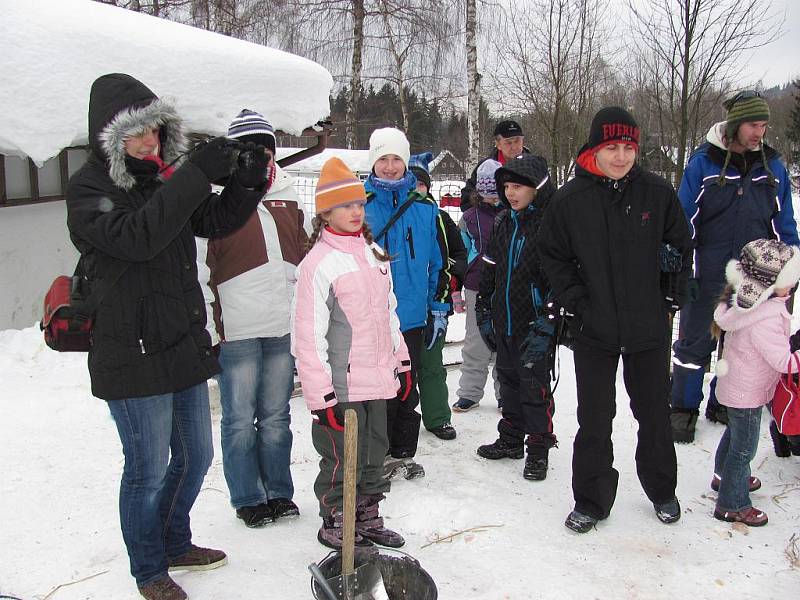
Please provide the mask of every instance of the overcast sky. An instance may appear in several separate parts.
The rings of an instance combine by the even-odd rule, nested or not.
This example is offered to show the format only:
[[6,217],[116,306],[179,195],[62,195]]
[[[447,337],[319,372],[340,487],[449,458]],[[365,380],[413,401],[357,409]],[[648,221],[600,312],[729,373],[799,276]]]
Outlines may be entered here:
[[751,83],[763,78],[764,87],[770,87],[800,77],[800,0],[772,0],[773,9],[781,15],[785,10],[785,18],[783,22],[783,35],[777,40],[760,50],[753,53],[744,72]]
[[[753,86],[760,78],[766,88],[800,77],[800,0],[771,0],[772,8],[771,12],[777,15],[782,22],[782,36],[764,47],[743,56],[742,74],[741,81],[733,82],[734,89]],[[621,9],[628,4],[628,0],[612,0]],[[634,0],[635,3],[644,4],[646,0]],[[761,3],[765,6],[771,1],[765,0]]]

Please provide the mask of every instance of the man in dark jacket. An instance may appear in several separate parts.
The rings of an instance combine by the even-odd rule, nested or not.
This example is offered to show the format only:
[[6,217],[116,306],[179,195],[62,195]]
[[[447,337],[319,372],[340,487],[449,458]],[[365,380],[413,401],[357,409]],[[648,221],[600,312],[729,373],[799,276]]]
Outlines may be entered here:
[[470,176],[461,192],[461,203],[460,207],[463,213],[472,206],[473,195],[476,187],[478,166],[486,160],[492,159],[504,164],[510,160],[524,154],[530,154],[529,150],[524,147],[524,136],[521,126],[514,120],[505,120],[497,123],[494,132],[494,147],[489,155],[478,163]]
[[[681,310],[681,338],[674,344],[673,375],[671,394],[673,438],[675,442],[688,443],[694,440],[696,422],[703,395],[704,374],[716,344],[709,331],[714,309],[725,285],[725,266],[730,259],[738,258],[744,245],[759,238],[777,239],[789,245],[799,245],[797,225],[793,209],[790,179],[779,153],[764,142],[770,114],[768,102],[756,91],[743,91],[725,102],[727,120],[711,126],[704,143],[691,154],[680,185],[678,195],[689,223],[695,247],[695,279],[696,297]],[[712,421],[727,422],[726,408],[717,402],[714,393],[716,380],[712,380],[705,416]]]
[[[576,505],[565,525],[583,534],[609,515],[615,498],[619,473],[613,468],[612,421],[615,414],[615,378],[620,355],[623,362],[625,386],[639,427],[636,460],[638,477],[661,522],[672,523],[680,519],[680,507],[676,496],[676,458],[670,430],[668,395],[669,313],[682,304],[691,263],[691,247],[688,228],[673,188],[665,181],[635,165],[640,128],[625,109],[610,107],[599,110],[591,125],[589,141],[578,154],[575,178],[558,190],[546,214],[539,239],[542,264],[553,287],[556,302],[574,316],[570,327],[574,337],[574,355],[578,400],[577,414],[579,427],[574,443],[572,486]],[[663,289],[660,265],[664,254],[676,255],[678,285]]]
[[526,155],[509,161],[495,173],[496,188],[502,204],[508,209],[498,217],[487,250],[482,258],[483,264],[475,312],[478,328],[487,346],[496,353],[496,368],[499,381],[502,416],[497,426],[499,437],[495,442],[477,448],[478,456],[492,460],[507,458],[518,459],[523,457],[526,445],[528,454],[522,476],[530,480],[544,480],[547,474],[549,449],[556,444],[552,421],[554,406],[550,385],[550,361],[554,331],[548,315],[547,304],[551,293],[550,286],[541,267],[536,244],[545,210],[555,190],[549,179],[547,163],[541,156]]
[[[207,379],[220,372],[205,325],[204,298],[197,279],[195,235],[207,237],[227,235],[243,224],[257,205],[265,189],[268,157],[262,147],[246,149],[237,156],[231,142],[219,137],[197,149],[177,170],[171,165],[184,155],[184,138],[176,111],[139,81],[122,73],[100,76],[92,86],[89,103],[89,159],[70,179],[66,193],[69,231],[90,284],[108,288],[95,314],[88,362],[93,395],[106,400],[119,433],[125,459],[120,490],[120,521],[133,575],[143,597],[150,599],[185,599],[185,592],[167,575],[168,569],[208,569],[226,564],[225,552],[193,546],[188,516],[213,456]],[[232,175],[220,196],[210,194],[210,182]]]

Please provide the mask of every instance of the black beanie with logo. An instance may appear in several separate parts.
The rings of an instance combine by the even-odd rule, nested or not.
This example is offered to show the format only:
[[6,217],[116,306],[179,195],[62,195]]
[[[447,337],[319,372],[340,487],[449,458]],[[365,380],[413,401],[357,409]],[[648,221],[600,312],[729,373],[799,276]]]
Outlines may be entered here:
[[605,107],[598,111],[592,121],[589,134],[588,147],[595,150],[613,143],[627,143],[633,145],[638,149],[640,131],[637,123],[630,113],[621,107]]

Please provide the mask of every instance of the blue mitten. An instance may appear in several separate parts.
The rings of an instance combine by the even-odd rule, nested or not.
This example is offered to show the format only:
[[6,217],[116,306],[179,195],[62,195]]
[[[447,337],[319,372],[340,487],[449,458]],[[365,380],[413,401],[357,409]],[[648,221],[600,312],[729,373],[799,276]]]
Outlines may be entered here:
[[539,317],[531,323],[531,329],[526,337],[520,345],[521,361],[526,368],[530,368],[534,363],[542,361],[546,359],[550,351],[555,331],[555,320],[548,315]]
[[426,328],[425,335],[425,346],[426,350],[431,350],[440,337],[444,337],[446,334],[448,323],[447,313],[444,311],[440,311],[431,311]]
[[496,339],[492,321],[491,310],[487,307],[479,303],[476,307],[476,320],[481,337],[489,350],[496,353],[497,348]]

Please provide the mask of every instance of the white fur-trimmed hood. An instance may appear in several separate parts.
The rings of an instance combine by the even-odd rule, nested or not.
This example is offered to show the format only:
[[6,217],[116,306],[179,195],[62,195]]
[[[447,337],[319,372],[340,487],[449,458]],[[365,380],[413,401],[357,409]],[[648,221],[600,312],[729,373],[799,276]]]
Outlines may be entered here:
[[146,106],[128,108],[117,113],[98,135],[101,148],[107,159],[109,167],[109,175],[116,185],[126,190],[132,189],[136,182],[134,176],[129,172],[126,163],[125,141],[127,137],[138,135],[150,128],[159,127],[161,134],[161,157],[166,163],[170,163],[181,156],[186,151],[186,143],[183,133],[181,120],[173,106],[165,100],[156,99]]

